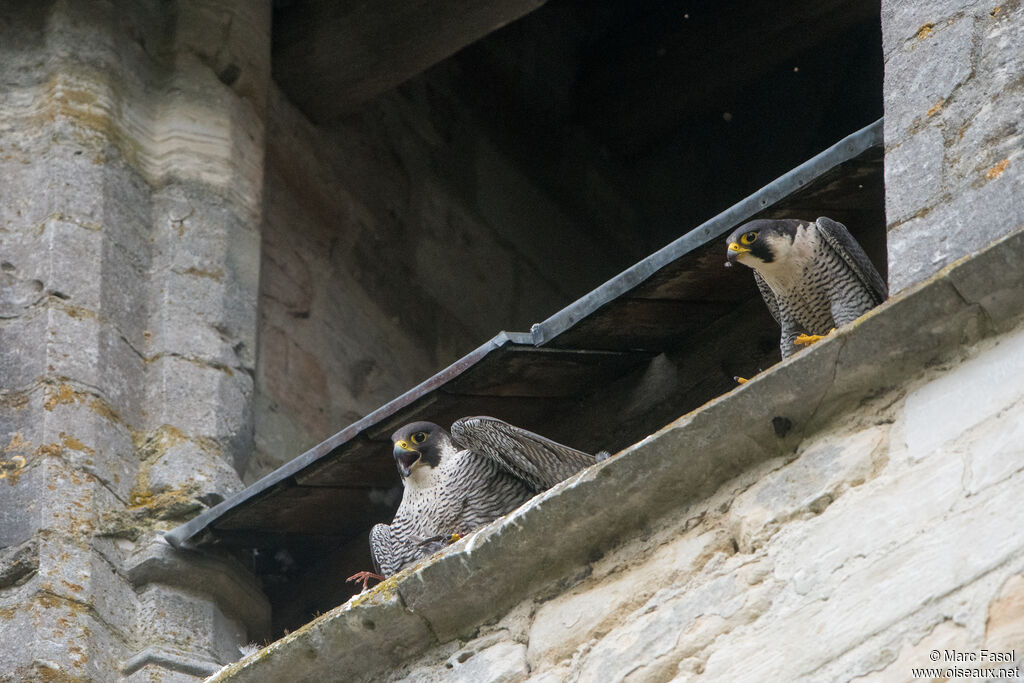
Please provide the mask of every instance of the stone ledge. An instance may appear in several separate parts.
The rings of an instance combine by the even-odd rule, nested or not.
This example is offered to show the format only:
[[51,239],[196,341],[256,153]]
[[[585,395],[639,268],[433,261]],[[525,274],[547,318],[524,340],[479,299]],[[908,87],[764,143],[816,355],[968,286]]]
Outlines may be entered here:
[[153,583],[164,584],[186,592],[210,595],[224,612],[237,618],[245,625],[251,638],[269,632],[270,606],[248,571],[232,558],[209,553],[174,550],[161,536],[153,538],[130,557],[124,569],[126,578],[136,590]]
[[[210,681],[319,680],[342,677],[347,680],[367,680],[442,642],[471,635],[480,624],[494,619],[525,598],[555,591],[560,583],[572,583],[588,564],[654,521],[703,498],[746,469],[790,451],[806,436],[816,432],[853,406],[952,357],[963,345],[1011,328],[1024,312],[1024,272],[1014,266],[1024,260],[1024,230],[1020,230],[981,251],[955,262],[924,283],[907,290],[828,339],[759,375],[756,380],[708,403],[610,459],[583,472],[429,560],[398,575],[255,654],[214,674]],[[786,417],[793,427],[784,437],[777,436],[772,422],[775,417]]]
[[184,656],[171,652],[165,652],[155,647],[148,647],[128,660],[125,664],[122,672],[125,676],[130,678],[133,674],[146,667],[154,665],[162,669],[190,676],[207,676],[217,671],[217,666],[211,663],[199,661],[194,657]]

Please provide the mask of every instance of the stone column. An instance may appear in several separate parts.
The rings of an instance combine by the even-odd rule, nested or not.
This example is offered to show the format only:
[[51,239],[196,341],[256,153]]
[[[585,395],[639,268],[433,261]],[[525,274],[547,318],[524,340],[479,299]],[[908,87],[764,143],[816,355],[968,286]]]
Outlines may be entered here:
[[1020,115],[1024,94],[1024,8],[1020,1],[986,0],[882,0],[882,22],[884,51],[885,173],[890,288],[894,292],[925,279],[949,263],[1009,233],[1024,226],[1024,118]]
[[237,657],[237,644],[265,636],[269,608],[245,570],[226,558],[173,552],[159,534],[241,487],[235,469],[250,451],[252,372],[254,366],[265,101],[269,77],[269,0],[64,0],[22,0],[0,7],[0,543],[0,680],[192,680]]

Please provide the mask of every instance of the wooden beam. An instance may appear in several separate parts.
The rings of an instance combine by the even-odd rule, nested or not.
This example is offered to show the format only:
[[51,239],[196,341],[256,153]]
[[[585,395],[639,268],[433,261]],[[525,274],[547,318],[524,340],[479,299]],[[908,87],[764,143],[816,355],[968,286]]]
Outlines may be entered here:
[[314,123],[323,123],[398,85],[493,31],[541,6],[546,0],[374,0],[308,0],[284,5],[274,15],[273,73],[278,85]]

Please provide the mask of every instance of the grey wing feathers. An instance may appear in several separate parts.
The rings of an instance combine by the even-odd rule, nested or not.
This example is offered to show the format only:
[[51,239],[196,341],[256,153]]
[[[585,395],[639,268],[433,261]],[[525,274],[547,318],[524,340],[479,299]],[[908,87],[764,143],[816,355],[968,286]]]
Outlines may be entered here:
[[778,324],[782,324],[780,316],[779,306],[774,293],[759,273],[754,269],[753,276],[758,288],[771,314]]
[[496,462],[506,471],[525,482],[537,491],[542,491],[566,479],[585,467],[598,462],[595,456],[573,449],[495,418],[481,416],[460,419],[452,425],[451,434],[457,445]]
[[389,525],[377,524],[371,530],[369,537],[371,555],[376,573],[389,576],[387,572],[395,562],[394,551],[394,540]]
[[876,305],[885,301],[888,297],[887,285],[862,248],[851,235],[843,224],[826,217],[819,217],[816,222],[819,232],[838,255],[843,259],[873,296]]

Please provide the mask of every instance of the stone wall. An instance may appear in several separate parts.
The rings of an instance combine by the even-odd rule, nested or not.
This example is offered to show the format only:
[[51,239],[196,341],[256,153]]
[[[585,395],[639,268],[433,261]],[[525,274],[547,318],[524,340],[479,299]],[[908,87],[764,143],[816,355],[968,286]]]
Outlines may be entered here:
[[1024,224],[1024,119],[1021,115],[1024,84],[1024,7],[1019,0],[1006,2],[967,0],[888,0],[882,3],[883,40],[885,56],[884,95],[885,99],[886,181],[890,289],[895,292],[922,280],[950,262],[977,249]]
[[235,469],[244,465],[251,449],[265,103],[269,74],[269,2],[193,0],[178,2],[9,2],[0,13],[0,425],[0,680],[190,679],[237,657],[237,644],[266,632],[269,607],[245,573],[229,563],[171,553],[159,533],[242,487]]

